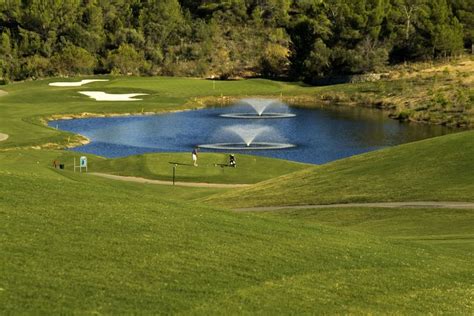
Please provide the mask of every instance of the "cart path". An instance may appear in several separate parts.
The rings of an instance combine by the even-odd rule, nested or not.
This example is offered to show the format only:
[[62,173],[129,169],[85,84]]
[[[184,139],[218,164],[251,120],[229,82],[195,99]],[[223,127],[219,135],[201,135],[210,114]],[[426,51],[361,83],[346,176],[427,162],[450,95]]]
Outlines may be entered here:
[[[139,177],[115,175],[102,173],[89,173],[92,175],[115,180],[126,181],[131,182],[151,184],[166,185],[173,185],[173,181],[156,180],[148,179]],[[208,183],[186,182],[182,182],[176,181],[175,184],[177,186],[189,187],[212,188],[241,188],[250,186],[250,184],[228,184]]]
[[9,136],[8,134],[0,133],[0,142],[3,141],[7,140]]
[[427,201],[417,201],[413,202],[388,202],[366,203],[352,203],[338,204],[316,205],[285,206],[252,207],[250,208],[240,208],[234,209],[234,211],[241,212],[258,212],[286,210],[309,209],[323,209],[334,208],[357,207],[391,208],[442,208],[465,209],[474,209],[474,202],[449,202]]
[[[255,212],[274,211],[285,210],[308,209],[323,209],[334,208],[357,207],[391,208],[442,208],[465,209],[474,209],[474,202],[457,202],[421,201],[415,201],[413,202],[385,202],[363,203],[352,203],[319,205],[277,206],[242,208],[233,209],[237,212]],[[101,177],[115,180],[139,183],[165,185],[173,185],[173,181],[155,180],[138,177],[114,175],[103,173],[89,173],[89,174]],[[180,182],[176,181],[175,186],[209,188],[240,188],[249,186],[252,184],[229,184],[207,183],[185,182]]]

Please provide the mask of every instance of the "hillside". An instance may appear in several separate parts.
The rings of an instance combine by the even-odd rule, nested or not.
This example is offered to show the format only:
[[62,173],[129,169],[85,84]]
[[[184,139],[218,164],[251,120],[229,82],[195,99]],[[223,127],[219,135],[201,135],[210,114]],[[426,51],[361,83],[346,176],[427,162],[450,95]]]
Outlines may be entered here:
[[[378,82],[324,87],[309,87],[303,84],[259,79],[227,81],[156,77],[99,77],[110,81],[90,84],[86,89],[114,93],[147,93],[140,102],[98,102],[78,93],[85,88],[50,87],[52,81],[75,81],[83,78],[52,79],[15,83],[4,88],[8,93],[0,97],[0,132],[9,135],[0,146],[0,314],[355,314],[473,314],[472,255],[473,219],[472,210],[424,209],[395,210],[363,209],[284,211],[277,214],[231,212],[229,208],[246,206],[381,201],[445,200],[450,201],[474,201],[474,130],[381,150],[319,166],[310,166],[278,160],[239,155],[237,169],[214,166],[227,160],[225,154],[202,154],[199,168],[188,167],[189,153],[163,153],[111,159],[88,155],[90,171],[168,180],[174,163],[178,163],[178,180],[235,183],[258,183],[247,189],[198,188],[128,183],[72,172],[71,163],[80,153],[55,149],[78,144],[84,138],[45,126],[45,118],[77,117],[157,113],[203,107],[202,98],[211,96],[216,100],[230,100],[229,96],[261,95],[309,101],[310,106],[322,106],[337,99],[328,96],[346,94],[339,103],[360,106],[376,106],[378,102],[359,102],[358,96],[381,97],[386,94],[410,98],[411,87],[434,81],[432,73],[430,79],[415,77],[406,88],[401,77]],[[66,165],[66,170],[52,169],[52,163],[56,158]],[[457,70],[453,70],[437,82],[444,86]]]
[[449,248],[461,251],[453,251],[464,258],[468,256],[474,258],[474,212],[470,209],[456,209],[418,208],[414,207],[402,209],[392,208],[388,209],[364,207],[347,207],[297,210],[299,209],[280,210],[272,212],[259,212],[260,216],[265,216],[284,218],[292,222],[315,223],[384,237],[400,241],[411,241],[428,245],[445,248],[449,254]]
[[17,151],[0,154],[0,250],[3,259],[0,264],[0,310],[6,314],[37,313],[99,313],[106,314],[129,313],[217,313],[221,314],[250,313],[441,313],[472,314],[472,261],[458,253],[446,252],[442,249],[409,242],[394,241],[381,237],[313,223],[294,222],[281,218],[271,218],[223,211],[198,203],[183,202],[192,194],[199,196],[208,191],[123,183],[65,171],[57,172],[49,167],[49,160],[59,152],[41,151]]
[[340,0],[324,1],[274,0],[178,0],[105,2],[55,1],[46,6],[43,0],[24,1],[0,1],[0,82],[60,76],[75,76],[95,73],[129,75],[161,75],[229,78],[263,76],[270,78],[289,77],[310,80],[327,76],[378,71],[388,64],[417,60],[430,60],[442,57],[458,56],[465,48],[470,49],[473,42],[473,20],[472,5],[469,1],[447,0],[416,2],[400,0],[350,2]]
[[418,63],[397,66],[389,68],[380,81],[346,85],[330,86],[323,88],[320,94],[321,99],[331,103],[379,108],[388,111],[390,117],[403,121],[411,121],[430,124],[439,124],[457,127],[472,127],[474,123],[474,58],[467,58],[455,59],[451,61]]
[[[383,73],[354,76],[341,76],[342,82],[352,82],[343,84],[329,84],[330,80],[323,86],[313,86],[289,82],[281,86],[279,98],[291,105],[310,108],[339,105],[343,106],[375,108],[385,111],[389,117],[395,120],[447,126],[455,128],[472,128],[474,124],[474,59],[471,55],[449,60],[440,60],[428,62],[417,62],[387,67]],[[207,105],[224,103],[229,104],[237,100],[238,96],[217,97],[208,96],[198,98],[199,102]]]
[[467,131],[390,148],[344,159],[263,182],[251,187],[232,191],[205,199],[205,201],[216,205],[236,207],[280,205],[326,204],[352,202],[413,201],[474,201],[474,172],[472,172],[474,164],[474,131]]

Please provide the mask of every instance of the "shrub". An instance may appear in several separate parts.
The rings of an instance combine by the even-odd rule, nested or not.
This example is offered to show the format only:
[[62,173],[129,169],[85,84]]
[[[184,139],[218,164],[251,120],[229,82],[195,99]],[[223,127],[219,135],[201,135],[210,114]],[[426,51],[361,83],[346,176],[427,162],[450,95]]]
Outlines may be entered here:
[[106,63],[113,74],[132,75],[138,75],[142,72],[146,72],[150,67],[149,63],[145,59],[142,53],[137,52],[133,46],[128,44],[122,44],[119,48],[113,51],[108,55]]
[[67,45],[61,52],[54,55],[51,61],[55,71],[57,74],[62,75],[92,74],[97,63],[96,58],[86,50],[82,48],[71,45]]

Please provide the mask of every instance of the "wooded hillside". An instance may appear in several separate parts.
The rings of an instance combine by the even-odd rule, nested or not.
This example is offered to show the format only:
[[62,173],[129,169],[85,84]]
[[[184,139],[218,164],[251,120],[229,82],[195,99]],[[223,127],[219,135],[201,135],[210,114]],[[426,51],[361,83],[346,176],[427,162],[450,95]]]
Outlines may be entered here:
[[212,76],[223,78],[242,76],[262,76],[271,78],[289,76],[294,79],[311,79],[333,75],[362,73],[376,71],[387,64],[415,60],[424,60],[460,54],[464,48],[470,48],[473,43],[474,29],[474,0],[212,0],[0,0],[0,77],[6,80],[99,73],[147,75]]

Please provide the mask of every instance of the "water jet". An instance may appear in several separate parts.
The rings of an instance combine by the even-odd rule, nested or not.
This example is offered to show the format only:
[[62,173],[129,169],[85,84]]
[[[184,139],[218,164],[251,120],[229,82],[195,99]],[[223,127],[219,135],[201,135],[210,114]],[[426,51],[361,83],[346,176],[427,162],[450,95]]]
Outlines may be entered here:
[[239,141],[233,142],[223,142],[199,145],[198,147],[206,149],[223,150],[271,150],[292,148],[297,146],[292,144],[266,141],[255,141],[258,137],[266,136],[274,139],[277,134],[274,128],[268,126],[252,125],[234,125],[232,126],[228,126],[221,129],[221,134],[232,134],[239,137]]
[[220,116],[225,118],[246,119],[275,119],[288,118],[295,117],[295,114],[279,112],[265,112],[267,108],[272,107],[286,107],[287,105],[279,100],[273,99],[265,99],[250,98],[246,99],[242,99],[238,104],[251,106],[255,112],[249,113],[231,113],[221,114]]

